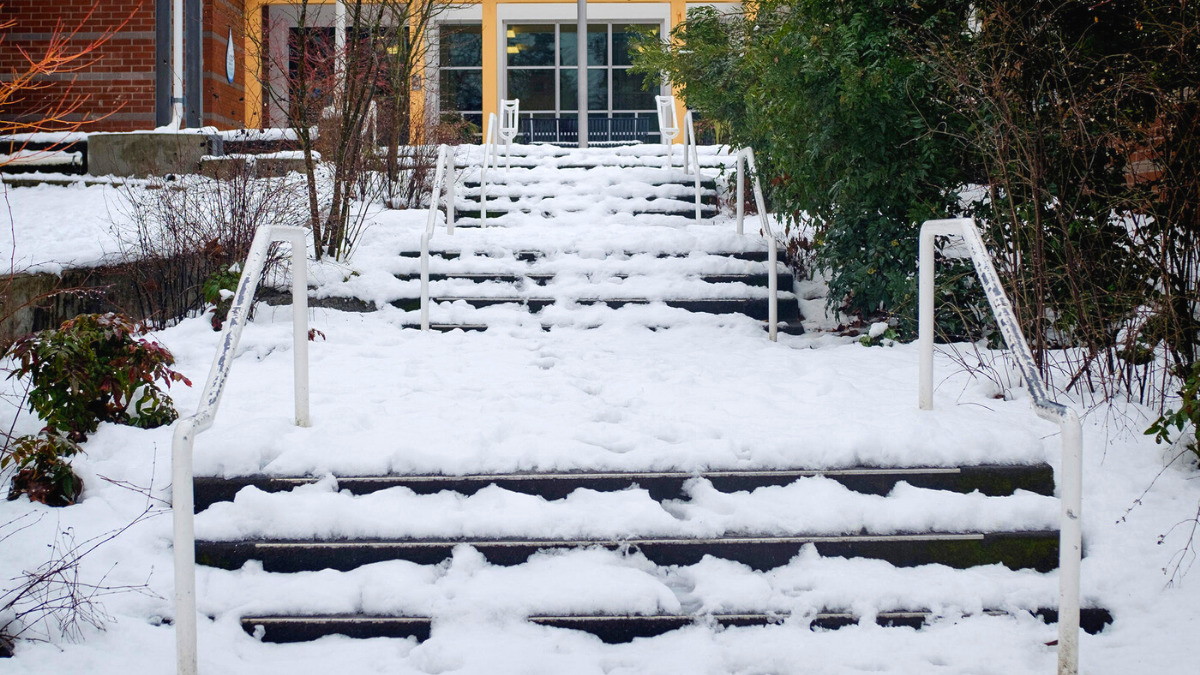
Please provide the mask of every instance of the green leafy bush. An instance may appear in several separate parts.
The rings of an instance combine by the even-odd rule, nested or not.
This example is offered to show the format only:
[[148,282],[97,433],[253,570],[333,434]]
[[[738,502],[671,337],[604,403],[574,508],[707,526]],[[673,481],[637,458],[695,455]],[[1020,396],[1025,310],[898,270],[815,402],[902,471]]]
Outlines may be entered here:
[[917,4],[902,0],[764,0],[744,3],[747,12],[732,17],[708,7],[690,9],[687,20],[672,31],[671,42],[641,39],[633,68],[656,85],[661,72],[681,90],[687,105],[728,130],[729,143],[755,147],[770,210],[784,219],[792,233],[798,224],[815,231],[815,264],[829,273],[830,303],[865,317],[915,310],[915,264],[919,223],[955,212],[959,204],[954,189],[963,182],[961,146],[953,133],[930,133],[930,120],[948,120],[930,65],[913,53],[906,38],[910,26],[942,22],[943,3]]
[[1182,403],[1178,410],[1168,409],[1144,433],[1155,436],[1157,443],[1168,443],[1172,441],[1172,428],[1181,433],[1190,425],[1194,438],[1187,442],[1187,447],[1200,458],[1200,360],[1193,367],[1191,373],[1184,382],[1183,387],[1178,393]]
[[158,343],[139,337],[146,332],[143,326],[118,313],[82,315],[65,322],[58,328],[31,334],[16,341],[7,353],[17,364],[8,377],[29,377],[32,385],[28,397],[30,408],[46,422],[45,432],[79,443],[105,421],[150,428],[170,423],[178,417],[169,397],[156,383],[182,382],[189,386],[191,381],[169,367],[175,363],[172,355]]
[[225,318],[231,308],[233,295],[240,280],[240,264],[234,263],[230,265],[223,265],[215,272],[207,278],[202,287],[202,294],[204,302],[214,306],[211,321],[214,331],[221,330]]
[[73,472],[68,459],[81,451],[78,445],[59,435],[43,431],[36,435],[25,436],[16,440],[0,458],[0,470],[12,467],[16,469],[8,499],[13,500],[26,493],[31,500],[53,506],[65,506],[74,504],[83,488],[83,481]]

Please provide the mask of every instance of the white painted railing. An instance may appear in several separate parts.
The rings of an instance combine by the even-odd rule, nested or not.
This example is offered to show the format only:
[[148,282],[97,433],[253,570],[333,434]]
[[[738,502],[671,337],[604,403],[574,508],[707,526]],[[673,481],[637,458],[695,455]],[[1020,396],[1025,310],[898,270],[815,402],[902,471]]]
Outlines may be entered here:
[[933,409],[934,276],[934,237],[960,234],[966,241],[980,281],[1000,330],[1017,363],[1031,396],[1034,410],[1039,417],[1057,423],[1061,430],[1060,500],[1061,504],[1060,532],[1058,644],[1058,675],[1076,675],[1078,668],[1080,593],[1082,472],[1082,437],[1080,421],[1075,411],[1052,400],[1041,377],[1031,352],[973,219],[928,220],[921,227],[919,246],[919,402],[921,410]]
[[297,426],[309,426],[307,290],[307,230],[301,227],[263,226],[256,232],[220,338],[220,347],[214,359],[196,413],[180,420],[175,425],[172,450],[172,505],[174,529],[175,628],[177,652],[177,674],[182,675],[197,675],[197,634],[195,583],[195,552],[193,474],[193,449],[196,436],[210,427],[217,412],[242,332],[247,322],[257,286],[260,281],[270,245],[274,241],[285,241],[291,245],[293,279],[292,290],[295,418]]
[[421,256],[420,260],[421,282],[421,302],[420,313],[421,329],[427,331],[430,327],[429,267],[430,263],[429,244],[434,233],[440,195],[445,184],[446,208],[446,224],[447,234],[454,235],[454,185],[456,181],[455,152],[450,146],[442,145],[439,150],[438,161],[435,173],[433,189],[431,195],[426,227],[421,239]]
[[486,199],[487,191],[487,174],[496,138],[497,117],[495,113],[489,113],[487,128],[482,150],[483,154],[480,176],[480,217],[481,227],[486,227],[487,211]]
[[684,132],[684,142],[685,146],[684,161],[684,173],[694,173],[695,203],[695,217],[697,222],[701,222],[702,216],[701,189],[701,178],[697,144],[693,120],[693,112],[689,110],[685,113]]
[[519,118],[519,109],[520,103],[519,99],[501,100],[500,126],[498,131],[499,139],[505,143],[505,151],[506,169],[511,169],[511,144],[517,134]]
[[480,217],[481,227],[486,227],[487,211],[486,201],[488,168],[492,166],[498,170],[499,150],[499,141],[503,140],[505,144],[506,169],[510,168],[511,156],[510,158],[511,142],[516,136],[519,118],[519,99],[501,101],[502,118],[498,118],[496,113],[489,113],[483,147],[483,159],[480,175]]
[[[769,307],[769,338],[773,341],[777,341],[778,308],[777,241],[771,225],[762,193],[753,150],[749,148],[743,148],[737,152],[736,163],[737,170],[736,177],[736,221],[738,234],[744,234],[744,177],[747,164],[754,181],[753,190],[762,228],[762,233],[768,243]],[[697,165],[697,176],[699,171]]]
[[656,103],[656,109],[661,141],[664,145],[666,150],[666,164],[664,168],[669,170],[673,165],[673,141],[678,135],[680,130],[676,120],[674,96],[669,95],[665,96],[660,95],[655,97]]
[[[701,184],[697,145],[692,110],[687,110],[682,127],[684,144],[683,168],[685,173],[692,174],[694,168],[695,202],[695,217],[698,222],[702,219]],[[675,109],[675,99],[673,95],[661,96],[656,96],[656,109],[661,139],[666,151],[666,170],[673,168],[673,141],[679,134],[681,130],[676,118]]]

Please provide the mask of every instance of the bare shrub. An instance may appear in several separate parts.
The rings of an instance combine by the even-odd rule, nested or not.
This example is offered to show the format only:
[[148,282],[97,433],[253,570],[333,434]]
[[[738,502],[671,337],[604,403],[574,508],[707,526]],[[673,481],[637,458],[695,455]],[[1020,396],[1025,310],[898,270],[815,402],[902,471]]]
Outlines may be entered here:
[[[124,204],[119,210],[120,222],[113,223],[127,271],[136,288],[137,312],[152,326],[160,329],[204,308],[203,287],[208,279],[245,259],[257,228],[264,225],[307,226],[308,218],[304,181],[301,177],[258,178],[249,165],[216,178],[188,176],[174,180],[154,179],[143,186],[130,184],[124,187]],[[269,259],[268,268],[280,259],[273,253]]]
[[[109,583],[106,575],[96,580],[88,580],[80,568],[83,560],[100,547],[109,543],[137,524],[167,510],[148,499],[145,509],[126,525],[78,542],[71,527],[61,531],[50,546],[50,554],[44,562],[9,581],[13,585],[0,588],[0,642],[12,642],[18,639],[48,641],[59,635],[68,639],[80,639],[86,626],[102,630],[111,619],[101,601],[105,597],[128,593],[153,594],[146,584],[129,585]],[[0,525],[0,544],[24,529],[35,526],[43,516],[25,515]]]

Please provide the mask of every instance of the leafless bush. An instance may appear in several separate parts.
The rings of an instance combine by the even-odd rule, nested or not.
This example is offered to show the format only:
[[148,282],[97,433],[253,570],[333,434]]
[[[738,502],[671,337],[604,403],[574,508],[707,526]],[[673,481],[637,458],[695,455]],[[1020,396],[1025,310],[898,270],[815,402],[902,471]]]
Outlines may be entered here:
[[[175,180],[154,179],[146,185],[124,187],[125,204],[119,213],[120,221],[113,224],[130,277],[134,282],[139,314],[151,325],[159,329],[203,308],[202,286],[212,276],[245,259],[257,228],[264,225],[306,226],[308,218],[304,181],[298,177],[257,178],[249,166],[215,179],[192,175]],[[279,257],[273,254],[268,265],[279,261]]]
[[[129,585],[108,583],[107,574],[92,582],[81,573],[80,566],[84,558],[137,524],[164,510],[147,502],[146,509],[124,526],[78,542],[71,527],[60,532],[51,546],[50,555],[46,561],[10,580],[12,586],[0,589],[0,639],[50,640],[56,636],[78,639],[87,625],[101,630],[111,618],[100,601],[105,597],[127,593],[153,594],[146,584]],[[24,515],[0,526],[0,544],[26,528],[35,526],[43,516]]]

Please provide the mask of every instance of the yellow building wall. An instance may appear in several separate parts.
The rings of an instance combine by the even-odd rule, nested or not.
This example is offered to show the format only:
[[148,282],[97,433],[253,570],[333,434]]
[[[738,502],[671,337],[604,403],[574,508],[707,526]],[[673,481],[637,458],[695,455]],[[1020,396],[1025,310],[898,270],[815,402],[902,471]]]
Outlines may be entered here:
[[[281,5],[298,4],[293,0],[246,0],[246,24],[243,68],[245,72],[245,104],[244,121],[247,128],[259,128],[262,124],[263,96],[260,47],[262,43],[262,8],[266,5]],[[500,65],[497,58],[497,7],[501,0],[460,0],[465,4],[479,4],[482,11],[482,73],[483,119],[487,119],[490,113],[498,113]],[[687,8],[687,0],[671,0],[669,31],[685,19]],[[424,109],[424,97],[413,97],[411,114],[414,120],[422,120]],[[644,0],[588,0],[589,4],[596,3],[638,3]],[[685,111],[681,99],[676,96],[676,118],[682,121]],[[548,3],[561,3],[565,0],[511,0],[527,4]],[[334,0],[310,0],[310,4],[334,4]],[[681,134],[674,142],[683,143]]]

